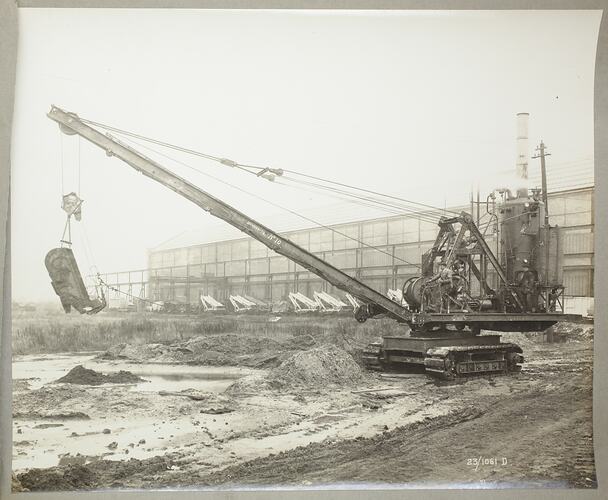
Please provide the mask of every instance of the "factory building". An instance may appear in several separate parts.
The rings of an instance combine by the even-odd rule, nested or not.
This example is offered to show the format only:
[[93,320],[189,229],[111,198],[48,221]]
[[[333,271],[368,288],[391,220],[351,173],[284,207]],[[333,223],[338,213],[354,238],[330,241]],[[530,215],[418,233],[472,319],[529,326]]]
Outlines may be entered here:
[[[283,301],[290,292],[300,292],[310,297],[316,291],[323,291],[342,296],[342,292],[300,266],[277,254],[253,239],[246,237],[149,251],[148,269],[123,273],[112,273],[104,276],[104,282],[123,291],[153,301],[198,305],[201,293],[223,301],[232,294],[249,295],[267,302]],[[401,287],[405,280],[418,274],[422,254],[431,247],[438,230],[438,226],[412,215],[400,215],[332,225],[324,228],[318,227],[281,232],[285,237],[383,293]],[[561,226],[563,235],[563,279],[566,297],[584,298],[568,300],[583,314],[592,302],[594,270],[594,189],[592,185],[554,190],[549,195],[548,201],[551,224]],[[492,249],[497,247],[493,224],[483,217],[487,207],[484,200],[479,204],[466,204],[449,210],[466,210],[481,218],[480,227]],[[109,290],[110,306],[123,305],[125,295]]]

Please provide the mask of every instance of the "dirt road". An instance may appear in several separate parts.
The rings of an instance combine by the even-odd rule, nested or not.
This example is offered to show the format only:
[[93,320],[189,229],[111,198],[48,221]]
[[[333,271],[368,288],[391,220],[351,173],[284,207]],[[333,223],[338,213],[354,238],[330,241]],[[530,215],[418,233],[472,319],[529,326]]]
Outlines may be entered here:
[[200,483],[209,485],[244,484],[280,484],[367,483],[479,483],[510,483],[542,486],[548,483],[569,487],[591,487],[595,484],[589,415],[588,395],[573,386],[550,390],[541,398],[527,391],[504,398],[490,398],[440,417],[415,423],[372,438],[317,444],[271,457],[262,458],[200,478]]

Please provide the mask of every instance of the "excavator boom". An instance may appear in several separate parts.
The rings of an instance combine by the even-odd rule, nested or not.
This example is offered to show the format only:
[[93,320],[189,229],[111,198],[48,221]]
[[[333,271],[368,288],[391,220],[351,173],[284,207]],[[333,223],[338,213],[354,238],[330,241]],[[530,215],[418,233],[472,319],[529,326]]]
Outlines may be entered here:
[[208,193],[122,142],[109,134],[105,135],[81,121],[75,113],[69,113],[53,105],[47,116],[59,124],[62,130],[71,135],[76,134],[101,148],[110,156],[116,156],[138,171],[174,191],[216,217],[221,219],[260,242],[277,253],[286,257],[334,285],[364,302],[375,306],[375,313],[386,313],[400,321],[408,322],[412,319],[409,310],[394,302],[380,293],[323,260],[244,214],[233,207]]

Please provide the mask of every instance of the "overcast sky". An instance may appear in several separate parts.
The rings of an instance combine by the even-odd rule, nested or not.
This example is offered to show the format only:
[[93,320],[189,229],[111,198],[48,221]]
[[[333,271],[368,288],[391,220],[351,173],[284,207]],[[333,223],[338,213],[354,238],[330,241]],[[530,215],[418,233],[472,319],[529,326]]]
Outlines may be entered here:
[[[79,171],[84,220],[73,227],[74,252],[85,275],[94,264],[102,272],[142,268],[146,266],[146,251],[181,233],[213,231],[219,225],[215,218],[85,141],[58,133],[57,125],[45,116],[52,103],[92,120],[240,162],[296,170],[439,206],[466,203],[472,182],[479,182],[483,191],[493,188],[515,165],[515,113],[530,112],[530,151],[542,138],[549,147],[556,166],[593,169],[593,79],[600,13],[592,11],[460,12],[340,12],[87,9],[20,9],[19,53],[12,153],[12,239],[13,299],[21,301],[54,298],[44,264],[45,253],[58,244],[66,217],[60,207],[63,176],[63,192],[77,191]],[[291,223],[264,199],[314,216],[322,222],[335,222],[336,214],[356,212],[357,219],[379,214],[360,207],[336,204],[336,200],[260,180],[205,160],[169,151],[170,155],[257,195],[257,199],[169,161],[165,165],[270,226],[281,217],[281,230]],[[294,227],[303,223],[292,217]]]

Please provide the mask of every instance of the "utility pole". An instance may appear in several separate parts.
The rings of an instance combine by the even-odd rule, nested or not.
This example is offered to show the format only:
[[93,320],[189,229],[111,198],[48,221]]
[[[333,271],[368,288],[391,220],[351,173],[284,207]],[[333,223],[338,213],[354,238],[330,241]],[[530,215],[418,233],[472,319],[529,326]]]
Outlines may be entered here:
[[[551,155],[546,152],[546,147],[541,139],[540,145],[536,148],[537,154],[532,158],[540,158],[541,162],[542,199],[543,199],[545,213],[544,218],[544,235],[545,257],[545,265],[549,267],[550,247],[550,228],[549,221],[548,202],[547,183],[546,170],[545,157]],[[548,272],[545,272],[544,280],[545,284],[549,284],[549,277]]]
[[540,145],[536,148],[537,154],[532,158],[540,158],[541,162],[541,171],[542,193],[542,197],[544,205],[545,212],[544,221],[545,226],[548,227],[549,225],[548,199],[547,186],[547,181],[546,170],[545,157],[551,154],[546,152],[546,147],[541,139]]

